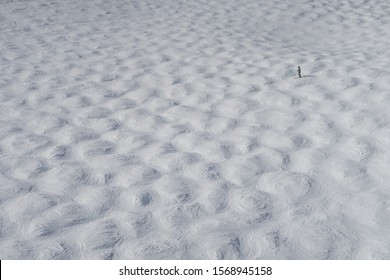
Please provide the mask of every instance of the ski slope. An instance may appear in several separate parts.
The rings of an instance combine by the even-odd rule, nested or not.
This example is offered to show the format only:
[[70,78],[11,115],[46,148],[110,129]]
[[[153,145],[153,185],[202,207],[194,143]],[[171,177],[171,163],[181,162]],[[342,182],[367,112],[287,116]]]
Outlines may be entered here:
[[[276,1],[256,0],[237,1],[227,0],[62,0],[0,0],[0,259],[390,259],[390,2],[385,0],[316,0]],[[297,66],[302,68],[302,78],[297,78]]]

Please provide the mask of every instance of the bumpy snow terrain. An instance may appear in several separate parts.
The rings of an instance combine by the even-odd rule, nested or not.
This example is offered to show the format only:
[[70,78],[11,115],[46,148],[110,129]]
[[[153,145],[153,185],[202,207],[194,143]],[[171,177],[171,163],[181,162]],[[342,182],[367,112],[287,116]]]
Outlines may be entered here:
[[[390,2],[386,0],[293,0],[141,0],[0,0],[0,259],[390,259]],[[297,66],[302,68],[302,78],[297,78]]]

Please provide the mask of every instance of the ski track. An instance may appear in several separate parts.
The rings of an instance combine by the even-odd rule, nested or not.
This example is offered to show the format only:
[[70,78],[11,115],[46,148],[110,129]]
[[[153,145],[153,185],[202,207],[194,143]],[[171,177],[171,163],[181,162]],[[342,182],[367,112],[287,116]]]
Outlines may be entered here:
[[[390,259],[390,196],[388,167],[390,163],[389,73],[390,4],[383,0],[361,1],[232,1],[225,0],[199,1],[184,0],[106,1],[45,1],[1,0],[0,6],[0,259]],[[296,67],[302,66],[302,79],[296,79]]]

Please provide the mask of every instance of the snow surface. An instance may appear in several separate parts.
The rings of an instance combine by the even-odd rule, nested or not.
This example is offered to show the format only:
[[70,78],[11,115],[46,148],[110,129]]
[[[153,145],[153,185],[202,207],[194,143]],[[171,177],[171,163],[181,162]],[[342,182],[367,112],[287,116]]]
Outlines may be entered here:
[[[245,0],[88,0],[0,0],[0,259],[390,259],[390,4],[388,0],[294,0]],[[303,78],[297,79],[297,65],[302,67]]]

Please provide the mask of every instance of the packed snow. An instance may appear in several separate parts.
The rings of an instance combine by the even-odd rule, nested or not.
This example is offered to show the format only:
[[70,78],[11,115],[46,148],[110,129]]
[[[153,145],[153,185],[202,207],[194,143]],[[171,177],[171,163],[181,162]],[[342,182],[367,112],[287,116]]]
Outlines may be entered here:
[[[386,0],[314,0],[248,0],[244,1],[224,0],[0,0],[0,259],[390,259],[390,2]],[[302,68],[302,78],[298,78],[297,66]]]

